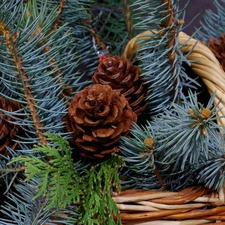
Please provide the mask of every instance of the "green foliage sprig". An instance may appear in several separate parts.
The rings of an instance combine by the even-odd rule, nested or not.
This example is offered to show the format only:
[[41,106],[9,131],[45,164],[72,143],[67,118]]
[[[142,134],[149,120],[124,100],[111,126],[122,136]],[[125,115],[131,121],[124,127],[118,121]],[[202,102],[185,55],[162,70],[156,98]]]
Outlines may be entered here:
[[30,181],[33,177],[38,176],[40,181],[37,187],[37,193],[35,199],[41,196],[46,194],[48,195],[49,203],[48,208],[55,206],[58,208],[65,208],[69,204],[73,202],[80,202],[80,195],[79,191],[81,188],[81,179],[79,173],[75,168],[79,165],[74,165],[71,156],[71,151],[69,146],[67,142],[62,139],[64,138],[54,135],[56,134],[48,134],[47,136],[53,140],[56,146],[46,145],[40,144],[33,148],[34,151],[38,151],[42,153],[50,159],[48,161],[42,158],[38,158],[32,155],[30,156],[20,156],[13,158],[9,164],[20,162],[25,163],[26,177],[25,181]]
[[112,188],[120,192],[120,181],[119,176],[117,171],[120,167],[124,165],[122,158],[116,155],[114,155],[106,161],[96,165],[92,167],[87,175],[86,174],[84,185],[84,194],[83,205],[84,209],[81,215],[80,224],[90,225],[109,224],[109,225],[114,224],[121,224],[119,218],[115,221],[114,215],[115,216],[119,217],[120,213],[115,203],[111,197],[112,192]]
[[81,168],[79,163],[74,164],[71,156],[72,152],[67,141],[61,137],[55,134],[45,134],[52,142],[51,144],[47,145],[40,144],[34,147],[32,150],[40,152],[47,157],[40,158],[33,156],[19,156],[12,159],[9,164],[19,162],[25,164],[26,182],[31,181],[34,177],[38,177],[39,181],[37,185],[37,192],[34,198],[35,199],[45,195],[48,201],[46,209],[56,208],[59,209],[63,209],[72,204],[77,204],[80,211],[80,216],[78,224],[115,224],[120,224],[120,221],[115,222],[113,215],[119,215],[118,209],[111,197],[112,192],[111,188],[114,187],[118,192],[120,189],[120,180],[117,170],[123,165],[123,161],[121,157],[114,155],[106,161],[91,167],[89,172],[87,167]]

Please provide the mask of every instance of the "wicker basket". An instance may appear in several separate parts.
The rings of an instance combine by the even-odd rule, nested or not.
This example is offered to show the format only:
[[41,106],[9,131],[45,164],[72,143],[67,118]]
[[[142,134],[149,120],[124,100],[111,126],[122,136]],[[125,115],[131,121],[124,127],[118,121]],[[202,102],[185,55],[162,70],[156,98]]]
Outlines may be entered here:
[[120,210],[121,219],[124,225],[171,225],[184,225],[211,224],[217,222],[217,224],[225,224],[225,212],[224,195],[213,192],[206,188],[194,186],[196,187],[187,188],[179,192],[175,192],[151,190],[147,191],[139,190],[128,190],[123,192],[119,195],[115,194],[113,198]]
[[[225,225],[225,203],[224,190],[221,190],[219,194],[204,187],[198,186],[193,186],[195,187],[187,188],[179,192],[174,192],[155,190],[150,190],[146,191],[142,190],[127,190],[118,195],[115,192],[113,198],[119,209],[122,222],[127,225],[179,225],[216,224],[218,225],[223,224]],[[223,109],[219,111],[218,116],[225,116],[225,98],[223,98],[225,91],[225,74],[220,64],[212,52],[207,46],[182,32],[179,35],[179,42],[182,46],[183,53],[186,54],[188,59],[191,60],[191,66],[193,71],[200,76],[207,87],[210,94],[214,93],[216,90],[216,96],[214,102],[215,106],[220,101],[218,107]],[[130,58],[132,52],[138,48],[137,40],[149,38],[150,31],[146,31],[132,39],[127,45],[123,54],[123,58]],[[225,124],[225,118],[218,118],[218,124],[223,125]]]

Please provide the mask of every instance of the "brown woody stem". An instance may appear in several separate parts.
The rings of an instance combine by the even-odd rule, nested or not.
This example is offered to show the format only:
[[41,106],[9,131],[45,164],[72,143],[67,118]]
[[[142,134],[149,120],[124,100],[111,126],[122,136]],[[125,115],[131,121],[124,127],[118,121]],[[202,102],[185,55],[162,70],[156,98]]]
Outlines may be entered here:
[[[164,183],[163,179],[159,171],[158,170],[156,163],[154,163],[154,174],[155,174],[157,179],[159,182],[162,189],[165,190],[167,189],[165,184]],[[154,139],[153,137],[149,137],[144,140],[144,144],[145,144],[149,147],[144,151],[148,153],[155,151],[154,150]]]
[[161,175],[158,170],[157,167],[157,166],[155,163],[154,174],[156,175],[158,182],[159,180],[160,185],[163,190],[167,190],[167,189],[166,185],[165,185]]
[[[50,68],[53,71],[55,71],[53,75],[55,77],[59,76],[61,73],[61,69],[60,69],[56,60],[56,59],[50,56],[47,56],[48,62],[49,60]],[[48,33],[51,33],[58,29],[60,17],[63,11],[65,3],[65,0],[61,0],[60,2],[59,9],[59,13],[57,18],[55,22],[54,21],[53,29]],[[64,86],[60,88],[62,96],[66,99],[67,99],[67,96],[70,95],[71,91],[71,89],[69,89],[65,86]],[[43,27],[39,24],[37,29],[36,30],[32,35],[40,35],[40,31],[42,28]],[[39,42],[38,46],[41,47],[45,45],[46,45],[46,41],[42,39],[40,39],[40,44]],[[42,51],[43,53],[47,53],[51,48],[51,46],[45,46],[43,50]],[[60,76],[59,83],[63,83],[62,76]]]
[[176,28],[177,27],[173,26],[174,22],[174,18],[173,3],[172,5],[171,0],[163,0],[164,5],[166,3],[167,3],[166,6],[166,10],[167,10],[169,14],[167,19],[163,25],[164,28],[169,28],[170,30],[171,36],[170,34],[170,39],[168,43],[168,47],[170,47],[174,45],[176,36]]
[[55,31],[56,30],[57,30],[59,26],[60,21],[59,23],[60,19],[61,15],[62,15],[65,4],[65,0],[60,0],[59,4],[58,13],[59,13],[57,18],[53,26]]
[[[162,32],[162,36],[163,35],[169,30],[169,40],[167,45],[169,49],[170,48],[171,48],[171,49],[168,54],[169,60],[169,64],[174,65],[175,55],[175,53],[173,49],[171,47],[175,45],[175,42],[177,34],[176,27],[183,23],[183,21],[176,22],[174,18],[174,12],[173,5],[171,1],[172,0],[162,0],[162,2],[166,5],[166,9],[168,14],[166,16],[168,17],[162,26],[162,28],[165,28],[166,30]],[[171,94],[174,95],[176,87],[177,81],[176,77],[173,85],[173,89]],[[171,72],[174,72],[175,68],[175,66],[173,66]]]
[[100,37],[96,32],[94,28],[92,27],[90,28],[91,34],[92,35],[94,39],[96,44],[102,49],[100,50],[107,51],[106,45],[105,45],[103,41]]
[[21,167],[13,168],[8,168],[4,170],[2,170],[1,169],[0,174],[4,174],[6,172],[16,172],[14,171],[19,172],[25,171],[25,167],[23,166],[19,166]]
[[14,36],[11,35],[11,33],[7,27],[2,21],[0,24],[0,32],[2,32],[5,36],[5,41],[14,61],[17,71],[18,71],[22,81],[24,85],[23,92],[24,90],[24,95],[26,99],[28,106],[29,110],[30,108],[31,116],[33,121],[37,136],[39,137],[40,141],[43,145],[47,143],[47,139],[44,135],[42,130],[43,126],[43,122],[42,124],[41,121],[40,116],[38,116],[38,112],[36,105],[35,98],[30,87],[29,78],[24,68],[22,58],[19,54],[18,52],[19,52],[17,48],[15,47],[14,42],[16,42],[17,34]]
[[130,6],[128,2],[128,0],[124,0],[124,7],[126,22],[128,33],[129,35],[129,39],[132,39],[133,35],[132,34],[132,27],[133,27],[130,16],[131,15]]

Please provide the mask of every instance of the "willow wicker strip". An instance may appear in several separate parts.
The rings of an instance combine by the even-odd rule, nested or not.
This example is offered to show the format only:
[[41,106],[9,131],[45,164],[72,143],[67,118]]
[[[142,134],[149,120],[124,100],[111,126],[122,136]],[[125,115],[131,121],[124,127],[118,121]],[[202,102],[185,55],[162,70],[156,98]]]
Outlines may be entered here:
[[196,186],[194,187],[187,188],[179,192],[174,192],[155,190],[127,190],[121,193],[120,195],[114,194],[113,198],[120,210],[120,216],[124,225],[155,224],[155,225],[168,224],[188,224],[192,225],[199,224],[208,224],[218,222],[221,224],[225,224],[225,206],[224,201],[219,194],[201,186]]
[[[198,225],[196,224],[207,225],[214,224],[221,225],[225,225],[225,201],[224,190],[222,190],[218,193],[201,186],[195,186],[179,191],[181,192],[175,192],[156,190],[127,190],[118,195],[115,193],[113,198],[120,210],[121,219],[124,225]],[[222,108],[221,109],[217,116],[225,116],[225,73],[222,68],[222,67],[210,49],[203,43],[199,42],[195,39],[180,31],[178,38],[180,44],[183,52],[191,62],[191,67],[194,72],[200,76],[207,87],[210,94],[214,93],[216,90],[216,96],[214,104],[218,104],[218,108]],[[153,32],[155,33],[158,31],[146,31],[131,39],[127,45],[122,56],[124,58],[131,58],[133,53],[140,46],[136,43],[140,40],[151,38]],[[225,125],[225,118],[220,118],[216,121],[221,125]]]
[[[187,59],[191,61],[191,67],[194,72],[199,75],[207,87],[210,94],[214,93],[216,90],[216,96],[214,102],[215,106],[219,102],[220,102],[218,106],[221,109],[217,116],[225,116],[225,85],[225,73],[221,65],[212,52],[205,44],[200,42],[193,38],[183,32],[180,32],[178,37],[179,43],[182,47],[183,54],[186,54]],[[140,48],[139,47],[138,41],[151,38],[153,33],[157,33],[157,31],[145,31],[130,40],[127,45],[122,55],[123,58],[131,58],[136,49]],[[218,124],[225,125],[225,118],[218,118]]]

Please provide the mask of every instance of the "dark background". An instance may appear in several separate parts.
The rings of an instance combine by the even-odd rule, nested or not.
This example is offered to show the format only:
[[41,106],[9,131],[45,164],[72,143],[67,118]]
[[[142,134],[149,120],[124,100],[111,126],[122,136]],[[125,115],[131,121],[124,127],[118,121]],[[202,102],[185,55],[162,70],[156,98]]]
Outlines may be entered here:
[[[204,21],[203,20],[203,16],[206,9],[211,9],[209,10],[215,11],[215,7],[213,3],[213,0],[190,0],[188,5],[186,9],[185,24],[187,24],[192,21],[195,16],[198,15],[198,17],[187,27],[186,27],[184,31],[188,34],[191,35],[196,29],[194,28],[198,28],[202,25],[200,25],[200,20]],[[180,9],[184,7],[188,1],[189,0],[180,0]]]

